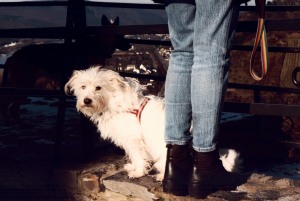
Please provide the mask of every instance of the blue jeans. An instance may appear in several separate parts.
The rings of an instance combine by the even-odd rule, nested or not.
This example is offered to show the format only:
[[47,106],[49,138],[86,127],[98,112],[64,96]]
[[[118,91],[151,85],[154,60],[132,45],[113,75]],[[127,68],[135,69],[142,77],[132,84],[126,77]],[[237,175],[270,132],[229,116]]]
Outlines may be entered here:
[[[171,4],[166,7],[170,37],[174,49],[171,55],[166,80],[165,92],[166,110],[166,119],[165,142],[169,144],[183,145],[189,143],[192,139],[192,145],[195,150],[199,152],[208,152],[216,149],[218,131],[221,107],[226,86],[229,66],[229,54],[231,43],[234,33],[238,15],[239,1],[231,0],[196,0],[196,5],[180,3],[175,3]],[[193,122],[192,135],[190,132],[191,122]]]

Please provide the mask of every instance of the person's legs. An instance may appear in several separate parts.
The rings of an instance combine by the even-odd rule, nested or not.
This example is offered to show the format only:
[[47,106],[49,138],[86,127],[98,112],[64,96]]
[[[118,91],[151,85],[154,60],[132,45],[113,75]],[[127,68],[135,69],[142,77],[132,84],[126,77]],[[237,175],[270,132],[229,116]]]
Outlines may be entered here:
[[172,45],[174,49],[171,55],[166,79],[165,94],[166,119],[165,142],[169,144],[183,145],[188,143],[191,138],[190,132],[192,108],[191,105],[191,95],[190,90],[191,78],[191,74],[194,56],[193,49],[194,27],[195,5],[174,3],[167,6],[166,11],[168,16],[168,20],[169,29]]
[[227,81],[227,77],[229,61],[229,52],[230,44],[234,31],[234,25],[237,21],[238,5],[235,0],[196,0],[196,14],[195,21],[194,44],[194,63],[192,68],[191,85],[191,95],[193,126],[193,148],[199,152],[207,152],[215,150],[216,146],[216,138],[218,130],[219,119],[224,87]]
[[171,55],[166,81],[165,96],[166,120],[165,139],[168,149],[166,165],[163,183],[163,191],[177,195],[188,195],[188,185],[189,173],[191,172],[192,162],[189,149],[189,143],[191,139],[190,131],[192,110],[191,105],[190,82],[191,84],[191,71],[193,63],[193,47],[194,29],[195,5],[174,3],[167,6],[166,10],[168,17],[169,30],[172,44],[174,49]]
[[[166,9],[169,21],[169,28],[171,39],[174,50],[171,56],[166,82],[165,98],[166,102],[166,119],[165,142],[167,143],[168,150],[165,173],[163,183],[163,191],[178,195],[184,195],[188,193],[194,197],[204,197],[213,190],[223,189],[225,187],[232,187],[242,180],[241,178],[227,173],[222,165],[216,150],[216,139],[218,131],[220,110],[222,103],[223,94],[227,80],[230,44],[234,31],[234,25],[237,19],[238,5],[235,0],[196,0],[196,5],[182,4],[177,3],[168,5]],[[194,149],[193,156],[194,160],[192,164],[188,143],[192,140],[192,144]],[[193,122],[193,128],[192,135],[190,135],[191,119]]]
[[194,150],[193,155],[193,165],[191,177],[189,181],[189,192],[190,196],[198,198],[204,198],[211,192],[222,189],[224,190],[231,189],[244,182],[245,177],[241,177],[235,174],[227,173],[223,166],[216,149],[220,114],[221,107],[228,73],[230,44],[234,31],[234,25],[237,21],[238,7],[237,1],[233,0],[196,0],[196,9],[194,41],[194,63],[192,68],[191,85],[191,97],[193,125],[193,138],[192,145]]

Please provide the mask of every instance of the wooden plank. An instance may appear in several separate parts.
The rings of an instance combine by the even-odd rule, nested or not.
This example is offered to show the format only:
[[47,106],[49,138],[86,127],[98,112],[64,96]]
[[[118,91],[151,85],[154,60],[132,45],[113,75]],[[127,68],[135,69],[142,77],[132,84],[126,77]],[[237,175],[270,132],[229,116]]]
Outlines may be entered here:
[[279,104],[259,103],[250,103],[230,102],[226,102],[223,107],[223,111],[228,112],[246,113],[249,114],[267,115],[282,116],[287,116],[300,117],[300,105],[291,105]]
[[[114,34],[125,35],[149,34],[168,34],[168,25],[126,25],[124,26],[99,26],[87,27],[82,30],[86,35],[100,35],[105,36]],[[75,38],[78,34],[74,28],[67,29],[66,27],[53,27],[49,28],[37,28],[15,29],[0,29],[0,37],[3,38],[63,38],[67,36]]]
[[25,1],[20,1],[18,2],[0,2],[0,7],[16,7],[33,6],[67,6],[68,2],[66,1]]
[[23,96],[42,97],[62,97],[66,96],[64,92],[57,90],[44,90],[32,88],[8,88],[0,87],[0,98],[5,98],[5,96]]
[[162,9],[160,10],[165,9],[165,6],[160,4],[151,4],[135,3],[131,3],[107,2],[101,2],[89,1],[85,1],[85,5],[87,6],[102,7],[119,8],[124,8],[141,9],[156,9],[154,10]]
[[[300,88],[296,86],[295,86],[292,81],[292,73],[295,68],[296,67],[300,67],[300,54],[298,53],[286,53],[280,76],[280,85],[281,87],[292,88]],[[289,39],[288,42],[288,46],[291,47],[300,47],[300,39]],[[300,74],[298,77],[298,80],[300,80]]]
[[[267,32],[272,31],[295,31],[300,30],[300,19],[296,18],[298,19],[291,19],[273,20],[266,20],[265,23],[266,28]],[[253,21],[240,21],[238,22],[236,32],[254,32],[255,34],[257,27],[257,20]]]
[[[294,5],[288,6],[290,5],[276,5],[274,6],[265,6],[266,11],[269,12],[279,12],[296,11],[300,11],[300,6]],[[256,7],[257,6],[240,6],[240,11],[244,11],[257,12]]]
[[[272,47],[268,46],[268,52],[277,52],[294,53],[300,53],[300,47]],[[233,50],[246,51],[252,51],[253,47],[254,46],[244,45],[233,45]],[[260,51],[260,47],[258,47],[258,51]]]
[[[165,7],[164,5],[158,4],[153,4],[133,3],[129,3],[109,2],[100,2],[84,1],[84,6],[104,7],[117,8],[124,8],[143,9],[164,9]],[[66,6],[70,3],[66,0],[67,1],[33,1],[5,2],[0,2],[0,7],[17,7],[44,6]]]
[[228,88],[244,89],[248,90],[259,91],[267,91],[271,92],[286,93],[291,93],[300,94],[300,88],[288,88],[273,86],[262,85],[246,84],[232,83],[228,83]]
[[[149,34],[168,34],[168,28],[167,24],[162,24],[158,25],[135,25],[113,26],[91,26],[87,27],[81,31],[87,35],[104,35],[119,34],[126,35]],[[64,38],[68,32],[73,38],[77,35],[76,30],[74,29],[69,30],[69,32],[66,31],[66,27],[47,27],[43,28],[36,28],[14,29],[0,29],[0,37],[3,38]],[[290,19],[288,20],[275,20],[266,22],[266,27],[268,31],[300,31],[300,19]],[[255,33],[257,26],[257,21],[248,21],[246,22],[238,22],[237,32],[250,32]],[[275,49],[273,51],[281,51]],[[82,21],[84,18],[82,15]],[[297,51],[299,52],[299,47]],[[272,47],[269,48],[272,50]]]

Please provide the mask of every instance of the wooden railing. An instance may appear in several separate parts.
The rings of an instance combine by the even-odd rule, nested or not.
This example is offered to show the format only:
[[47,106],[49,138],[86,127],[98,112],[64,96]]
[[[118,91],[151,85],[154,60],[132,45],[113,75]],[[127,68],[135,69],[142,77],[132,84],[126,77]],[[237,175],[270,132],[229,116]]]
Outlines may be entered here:
[[[0,29],[0,38],[43,38],[74,39],[80,35],[99,35],[103,36],[111,34],[136,35],[139,34],[167,34],[168,30],[167,25],[139,25],[92,27],[86,26],[85,11],[85,6],[90,6],[144,9],[164,9],[164,5],[152,4],[139,4],[117,3],[91,2],[87,2],[83,0],[71,0],[67,1],[50,1],[46,2],[42,1],[30,2],[1,2],[0,7],[46,6],[68,6],[66,22],[66,26],[64,27],[13,29]],[[281,93],[300,93],[300,89],[290,88],[285,88],[270,86],[260,86],[259,84],[253,85],[233,83],[229,83],[229,88],[234,88],[252,90],[255,94],[257,100],[261,91],[271,91]],[[266,20],[266,28],[268,32],[275,31],[300,31],[300,19],[286,19],[284,20]],[[278,114],[276,109],[270,109],[269,105],[254,103],[256,105],[248,104],[241,104],[237,107],[234,103],[229,103],[224,109],[239,112],[246,112],[264,114]],[[18,89],[7,89],[1,88],[0,95],[9,95],[10,93],[23,95],[28,94],[32,96],[43,96],[47,95],[56,96],[63,96],[63,94],[54,92],[40,90]],[[237,28],[237,32],[256,32],[257,21],[239,21]],[[266,12],[300,12],[300,6],[266,6]],[[269,52],[300,53],[300,47],[269,47]],[[131,43],[157,45],[171,45],[169,41],[140,40],[136,39],[128,39]],[[300,116],[300,110],[293,109],[291,113],[289,112],[288,105],[279,105],[282,115]],[[147,78],[163,80],[165,75],[161,75],[157,76],[133,74],[128,73],[125,75],[140,78]],[[253,46],[238,45],[234,45],[232,49],[242,51],[251,51]],[[240,11],[255,12],[255,6],[241,6]],[[290,106],[294,108],[296,106]],[[79,16],[74,16],[75,14]]]

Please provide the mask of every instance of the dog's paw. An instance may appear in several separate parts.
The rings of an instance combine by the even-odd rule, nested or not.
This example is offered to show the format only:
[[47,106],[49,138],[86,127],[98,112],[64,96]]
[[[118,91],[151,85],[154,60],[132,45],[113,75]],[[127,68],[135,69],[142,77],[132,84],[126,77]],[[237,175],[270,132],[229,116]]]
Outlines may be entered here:
[[164,176],[164,174],[163,173],[159,173],[155,175],[156,182],[157,181],[162,181]]
[[143,172],[139,171],[135,171],[137,170],[128,172],[128,177],[131,178],[137,178],[141,177],[145,175]]
[[124,168],[128,173],[128,177],[131,178],[137,178],[141,177],[145,175],[143,170],[137,170],[134,166],[133,164],[129,163],[127,164],[125,164]]
[[124,165],[124,168],[127,172],[134,171],[134,169],[135,169],[133,164],[132,163],[128,163]]

